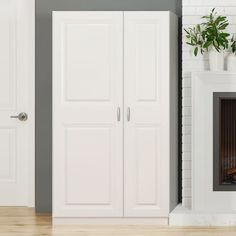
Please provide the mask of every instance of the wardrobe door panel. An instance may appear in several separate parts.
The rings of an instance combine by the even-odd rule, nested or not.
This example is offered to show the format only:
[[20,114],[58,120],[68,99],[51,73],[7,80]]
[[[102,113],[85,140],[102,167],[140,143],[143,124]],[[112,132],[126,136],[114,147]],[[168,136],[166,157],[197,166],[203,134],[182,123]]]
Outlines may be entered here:
[[54,32],[53,40],[54,48],[53,57],[54,61],[53,80],[53,213],[54,217],[102,217],[123,216],[123,121],[122,117],[123,91],[123,12],[53,12]]
[[168,165],[169,161],[169,96],[169,12],[124,12],[124,59],[124,75],[125,87],[124,106],[125,110],[124,147],[125,171],[125,216],[134,217],[150,217],[167,216],[168,212],[168,205],[169,169]]

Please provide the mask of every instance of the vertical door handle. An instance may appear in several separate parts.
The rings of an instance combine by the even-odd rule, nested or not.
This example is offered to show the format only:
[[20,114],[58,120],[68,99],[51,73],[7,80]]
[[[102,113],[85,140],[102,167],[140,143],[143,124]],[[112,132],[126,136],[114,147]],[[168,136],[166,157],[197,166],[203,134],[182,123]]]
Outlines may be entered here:
[[127,121],[130,121],[130,117],[131,115],[130,107],[128,107],[127,110]]
[[120,107],[118,107],[117,110],[117,121],[119,122],[121,120],[121,116]]

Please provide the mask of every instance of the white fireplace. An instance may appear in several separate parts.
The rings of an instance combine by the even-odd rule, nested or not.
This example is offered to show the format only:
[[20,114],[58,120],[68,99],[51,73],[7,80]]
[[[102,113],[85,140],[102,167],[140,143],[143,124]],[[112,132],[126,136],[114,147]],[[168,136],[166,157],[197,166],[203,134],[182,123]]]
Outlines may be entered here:
[[[219,181],[220,188],[213,188],[213,164],[215,160],[215,151],[213,156],[214,145],[218,144],[214,139],[214,135],[219,134],[213,129],[219,129],[214,126],[214,120],[218,114],[214,113],[213,104],[214,97],[218,96],[222,94],[227,98],[232,96],[232,94],[236,93],[236,73],[222,72],[209,72],[205,71],[192,74],[192,209],[185,209],[181,206],[177,207],[170,216],[170,224],[175,225],[236,225],[236,191],[228,191],[233,189],[236,182]],[[232,162],[228,169],[232,170],[234,166],[233,163],[236,153],[235,151],[235,156],[232,152],[230,157]],[[220,144],[218,148],[215,145],[215,150],[219,150],[221,154]],[[228,186],[234,186],[228,188],[224,188],[224,184]]]
[[213,94],[219,92],[225,93],[230,92],[236,92],[236,74],[226,73],[227,72],[219,73],[203,72],[201,73],[194,73],[192,76],[192,210],[211,211],[221,211],[236,210],[236,192],[232,191],[213,191],[213,162],[215,161],[213,155],[213,127],[213,117],[213,113],[216,116],[213,111]]

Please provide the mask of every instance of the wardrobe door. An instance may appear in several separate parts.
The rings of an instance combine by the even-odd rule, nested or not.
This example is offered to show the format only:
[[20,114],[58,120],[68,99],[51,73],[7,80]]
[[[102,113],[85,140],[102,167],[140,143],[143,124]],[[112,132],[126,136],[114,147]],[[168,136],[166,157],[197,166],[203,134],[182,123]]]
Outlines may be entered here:
[[122,117],[123,97],[123,12],[53,12],[53,46],[54,50],[53,55],[53,144],[53,217],[107,217],[123,215],[123,121]]
[[155,217],[168,215],[169,183],[169,100],[169,12],[124,12],[124,41],[125,45],[124,56],[125,93],[124,100],[125,117],[124,138],[125,180],[125,216],[142,217]]

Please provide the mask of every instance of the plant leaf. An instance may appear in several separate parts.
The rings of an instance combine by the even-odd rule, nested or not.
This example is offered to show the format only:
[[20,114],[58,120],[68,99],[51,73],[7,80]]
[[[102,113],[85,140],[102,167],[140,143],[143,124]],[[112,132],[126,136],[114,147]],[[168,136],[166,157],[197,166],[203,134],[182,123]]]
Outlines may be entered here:
[[213,42],[212,41],[208,41],[204,43],[203,48],[204,48],[208,49],[209,47],[210,46],[211,46]]

